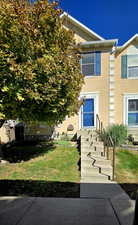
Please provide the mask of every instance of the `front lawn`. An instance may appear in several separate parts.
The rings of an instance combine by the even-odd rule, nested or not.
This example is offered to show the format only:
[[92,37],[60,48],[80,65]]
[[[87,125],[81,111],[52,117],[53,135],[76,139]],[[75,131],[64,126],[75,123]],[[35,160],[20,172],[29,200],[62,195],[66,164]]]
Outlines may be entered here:
[[125,190],[130,196],[130,197],[134,199],[136,198],[136,194],[138,190],[138,152],[136,151],[122,150],[118,150],[116,153],[116,180]]
[[59,141],[52,143],[43,143],[43,142],[32,145],[16,146],[4,151],[5,158],[10,162],[5,164],[0,164],[0,175],[1,195],[25,195],[30,196],[69,197],[79,197],[79,188],[80,174],[78,165],[79,157],[79,153],[77,147],[72,144],[72,142]]

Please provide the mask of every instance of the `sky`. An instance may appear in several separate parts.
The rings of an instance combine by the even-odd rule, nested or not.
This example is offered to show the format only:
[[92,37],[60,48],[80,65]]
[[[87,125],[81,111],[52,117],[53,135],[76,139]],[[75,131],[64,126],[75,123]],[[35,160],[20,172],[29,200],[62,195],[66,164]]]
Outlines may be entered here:
[[60,0],[60,4],[62,8],[62,9],[68,13],[80,22],[94,31],[101,36],[106,39],[118,39],[119,41],[118,45],[122,45],[123,44],[128,40],[135,34],[138,33],[138,0],[115,0],[117,1],[109,0],[94,0],[96,1],[90,0]]
[[[94,31],[102,37],[106,39],[118,39],[118,45],[122,45],[138,32],[138,0],[59,0],[61,8],[86,26]],[[37,0],[31,0],[32,2]]]

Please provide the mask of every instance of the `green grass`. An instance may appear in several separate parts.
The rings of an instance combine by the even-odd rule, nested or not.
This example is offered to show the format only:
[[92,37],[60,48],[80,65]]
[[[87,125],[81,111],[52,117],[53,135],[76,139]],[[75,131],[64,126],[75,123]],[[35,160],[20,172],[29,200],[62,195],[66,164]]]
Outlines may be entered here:
[[124,150],[118,150],[116,154],[116,181],[121,184],[121,185],[124,189],[129,195],[130,197],[134,199],[136,198],[136,194],[138,190],[138,152],[134,151]]
[[117,152],[118,163],[117,165],[118,169],[126,171],[128,171],[128,172],[133,174],[134,175],[138,175],[138,153],[133,151],[134,152],[126,150],[125,150],[121,150]]
[[[65,196],[69,197],[69,195],[78,197],[79,193],[79,188],[80,174],[79,169],[77,164],[79,160],[79,153],[77,149],[71,142],[63,141],[59,141],[52,144],[48,144],[42,143],[38,145],[30,146],[20,146],[9,149],[7,153],[5,153],[11,163],[0,164],[0,176],[1,184],[3,185],[7,184],[11,187],[7,194],[13,194],[13,193],[36,196]],[[16,191],[13,190],[15,187]],[[8,183],[11,182],[11,185]]]

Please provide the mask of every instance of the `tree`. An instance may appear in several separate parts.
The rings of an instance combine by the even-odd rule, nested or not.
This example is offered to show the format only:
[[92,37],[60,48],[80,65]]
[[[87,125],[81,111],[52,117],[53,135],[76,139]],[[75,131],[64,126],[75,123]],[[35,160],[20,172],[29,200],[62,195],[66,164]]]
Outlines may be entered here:
[[1,0],[0,3],[0,119],[14,119],[18,118],[24,121],[45,121],[49,124],[57,124],[61,122],[65,119],[65,116],[70,116],[75,114],[80,106],[79,95],[83,82],[83,76],[80,72],[79,60],[80,58],[78,51],[76,47],[73,32],[64,28],[60,16],[62,12],[56,1],[49,3],[48,0],[39,0],[33,4],[31,4],[26,0]]

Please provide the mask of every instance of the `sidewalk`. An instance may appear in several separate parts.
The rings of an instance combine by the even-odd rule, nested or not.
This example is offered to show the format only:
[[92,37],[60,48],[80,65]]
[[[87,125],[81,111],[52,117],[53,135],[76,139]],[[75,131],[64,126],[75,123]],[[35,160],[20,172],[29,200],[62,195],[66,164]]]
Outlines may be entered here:
[[115,182],[109,181],[102,183],[103,182],[95,183],[83,183],[83,180],[80,185],[80,196],[81,198],[96,199],[103,199],[108,200],[108,201],[113,209],[116,216],[118,218],[119,224],[124,225],[131,225],[133,224],[134,210],[135,206],[135,202],[131,200],[121,187],[120,185]]
[[[118,184],[89,184],[81,184],[81,198],[37,198],[31,197],[33,198],[22,197],[24,198],[16,197],[0,197],[0,225],[132,225],[134,208],[134,204],[120,187]],[[85,190],[90,196],[82,195],[86,193]]]

